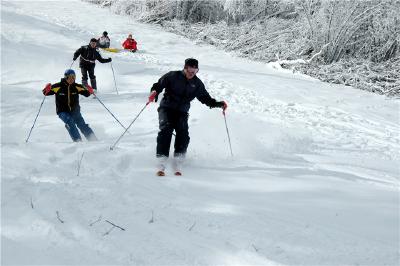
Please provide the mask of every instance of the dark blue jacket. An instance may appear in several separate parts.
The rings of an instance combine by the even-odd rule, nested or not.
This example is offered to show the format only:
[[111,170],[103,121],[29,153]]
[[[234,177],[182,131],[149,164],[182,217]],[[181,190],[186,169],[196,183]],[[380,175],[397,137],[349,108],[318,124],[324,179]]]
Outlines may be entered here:
[[212,108],[217,107],[221,107],[221,103],[212,98],[206,90],[204,85],[202,81],[196,76],[188,81],[183,71],[171,71],[166,74],[160,78],[158,82],[153,84],[151,91],[155,90],[157,93],[157,97],[165,88],[164,96],[160,104],[160,108],[167,108],[184,112],[188,112],[190,108],[190,103],[195,97],[202,103]]
[[89,45],[84,45],[86,46],[82,46],[78,49],[76,51],[74,54],[73,58],[74,62],[80,55],[80,67],[82,68],[95,65],[95,61],[97,60],[102,63],[106,63],[111,62],[111,58],[106,59],[102,58],[102,57],[95,47],[93,48]]

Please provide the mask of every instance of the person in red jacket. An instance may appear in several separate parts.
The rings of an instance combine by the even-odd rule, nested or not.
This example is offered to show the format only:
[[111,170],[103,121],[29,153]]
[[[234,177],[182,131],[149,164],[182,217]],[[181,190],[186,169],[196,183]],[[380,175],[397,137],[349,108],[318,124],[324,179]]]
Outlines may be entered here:
[[137,50],[137,42],[132,38],[132,34],[129,34],[127,39],[122,43],[123,48],[126,49],[131,50],[131,52],[136,52]]

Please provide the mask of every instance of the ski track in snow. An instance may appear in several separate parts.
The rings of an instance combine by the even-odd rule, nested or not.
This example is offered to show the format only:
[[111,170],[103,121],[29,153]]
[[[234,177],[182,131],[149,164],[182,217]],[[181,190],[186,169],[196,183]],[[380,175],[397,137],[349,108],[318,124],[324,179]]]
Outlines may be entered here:
[[[398,260],[398,211],[399,152],[400,148],[398,102],[344,87],[328,85],[303,76],[270,67],[260,63],[237,58],[208,46],[197,45],[179,36],[163,32],[159,27],[139,24],[121,16],[112,15],[105,9],[77,1],[55,3],[2,1],[2,49],[6,51],[2,69],[2,263],[36,264],[201,265],[294,265],[357,265],[395,264]],[[107,28],[116,47],[132,28],[139,41],[139,51],[133,54],[101,52],[104,57],[112,56],[120,94],[116,96],[110,66],[97,64],[96,70],[99,86],[99,97],[126,127],[144,104],[151,86],[163,73],[181,68],[184,58],[194,56],[200,59],[200,76],[213,98],[227,100],[229,107],[227,114],[235,157],[230,159],[221,110],[210,110],[194,100],[189,119],[191,141],[183,177],[174,177],[167,171],[167,179],[154,178],[154,153],[158,122],[155,104],[150,105],[113,151],[108,150],[124,130],[94,98],[81,98],[82,113],[101,140],[95,143],[70,144],[68,135],[55,114],[54,98],[47,97],[29,143],[24,142],[42,98],[39,88],[49,81],[57,81],[71,62],[73,51],[92,37]],[[19,57],[28,42],[31,46],[25,59]],[[111,227],[107,220],[123,227],[126,231]]]
[[327,141],[320,147],[335,147],[339,146],[343,148],[366,151],[372,151],[383,155],[392,160],[399,160],[400,140],[398,132],[398,125],[384,125],[351,113],[344,112],[339,109],[330,107],[322,108],[316,105],[297,105],[294,103],[278,101],[272,101],[266,97],[262,96],[251,90],[240,87],[235,87],[231,84],[211,78],[206,78],[206,83],[215,97],[229,100],[228,102],[235,105],[235,111],[243,113],[255,113],[286,124],[303,123],[305,128],[310,131],[322,141]]

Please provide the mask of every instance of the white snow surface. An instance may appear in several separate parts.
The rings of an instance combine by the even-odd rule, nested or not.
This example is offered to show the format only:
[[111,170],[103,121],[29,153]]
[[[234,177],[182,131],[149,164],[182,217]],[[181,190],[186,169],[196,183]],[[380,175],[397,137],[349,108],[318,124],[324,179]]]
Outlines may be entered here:
[[[106,9],[80,1],[1,1],[1,265],[399,265],[399,100],[391,99],[343,86],[327,84],[274,66],[239,58],[210,46],[192,42],[180,36],[163,31],[161,27],[138,23],[128,17],[113,14]],[[74,51],[95,36],[100,36],[105,29],[110,33],[112,47],[119,47],[130,31],[138,42],[139,53],[113,53],[101,52],[104,57],[111,57],[119,93],[116,95],[111,65],[97,63],[96,72],[100,99],[126,127],[146,103],[151,85],[167,71],[182,69],[184,59],[191,56],[199,59],[200,71],[198,75],[212,96],[228,102],[227,119],[234,156],[230,154],[224,119],[220,109],[210,109],[196,100],[192,102],[189,120],[191,141],[181,177],[176,177],[168,167],[166,177],[155,177],[155,151],[158,128],[157,103],[149,105],[113,151],[109,149],[124,130],[96,99],[81,97],[81,110],[84,118],[91,126],[100,140],[96,142],[73,143],[55,111],[54,95],[46,98],[28,143],[24,143],[43,98],[41,90],[45,84],[58,82],[71,63]],[[81,77],[77,62],[73,65],[79,83]]]

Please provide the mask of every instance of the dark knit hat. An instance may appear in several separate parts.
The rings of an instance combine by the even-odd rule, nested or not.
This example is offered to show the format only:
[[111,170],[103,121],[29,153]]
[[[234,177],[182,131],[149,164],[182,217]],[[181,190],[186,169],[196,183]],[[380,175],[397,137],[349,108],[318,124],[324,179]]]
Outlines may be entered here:
[[97,44],[97,39],[95,38],[91,38],[90,42],[96,42]]
[[193,58],[187,58],[185,61],[185,65],[184,65],[185,67],[189,66],[194,68],[198,68],[198,60],[197,60]]

